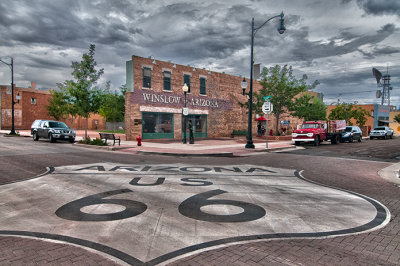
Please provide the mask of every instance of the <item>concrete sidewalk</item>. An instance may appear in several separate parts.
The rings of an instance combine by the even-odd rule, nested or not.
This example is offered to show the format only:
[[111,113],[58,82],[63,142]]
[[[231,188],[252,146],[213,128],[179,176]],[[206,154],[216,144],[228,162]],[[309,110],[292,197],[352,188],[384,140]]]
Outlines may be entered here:
[[[268,141],[268,150],[266,147],[266,141],[267,140],[255,137],[253,141],[256,149],[245,149],[246,141],[245,137],[233,138],[205,139],[197,140],[196,139],[194,144],[189,144],[189,138],[186,145],[180,141],[174,140],[143,140],[141,146],[137,146],[137,141],[125,141],[125,134],[117,134],[117,136],[121,137],[121,145],[112,146],[112,141],[108,141],[109,146],[104,147],[100,146],[82,145],[84,147],[97,149],[117,151],[138,154],[155,154],[181,156],[221,156],[225,157],[258,155],[261,152],[275,152],[290,149],[299,149],[302,147],[295,147],[291,141]],[[29,130],[18,130],[19,136],[31,137]],[[76,130],[77,135],[76,140],[79,141],[84,137],[84,130]],[[98,137],[99,133],[95,131],[88,131],[88,136],[92,138]],[[6,130],[0,130],[0,133],[5,134],[10,132]]]

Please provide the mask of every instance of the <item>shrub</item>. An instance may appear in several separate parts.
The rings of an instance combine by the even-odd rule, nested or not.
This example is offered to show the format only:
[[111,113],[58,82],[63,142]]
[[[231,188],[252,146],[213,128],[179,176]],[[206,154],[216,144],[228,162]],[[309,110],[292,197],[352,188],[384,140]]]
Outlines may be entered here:
[[78,142],[78,143],[83,144],[93,145],[102,146],[107,146],[108,144],[104,142],[100,139],[98,138],[92,139],[89,137],[85,138],[87,139],[83,139]]

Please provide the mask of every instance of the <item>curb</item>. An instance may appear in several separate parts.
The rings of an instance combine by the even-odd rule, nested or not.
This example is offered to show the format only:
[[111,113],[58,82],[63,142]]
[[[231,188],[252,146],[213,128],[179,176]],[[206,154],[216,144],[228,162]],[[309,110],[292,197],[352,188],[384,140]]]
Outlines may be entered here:
[[115,151],[125,149],[135,148],[132,146],[122,146],[124,147],[118,146],[99,146],[95,145],[81,144],[76,142],[72,144],[74,145],[78,145],[76,146],[86,148],[93,149],[97,149],[111,151]]
[[158,155],[180,156],[189,157],[234,157],[233,152],[229,152],[211,153],[196,154],[192,153],[180,153],[176,152],[176,153],[168,152],[164,152],[144,151],[137,151],[137,154],[141,154]]
[[396,186],[400,186],[400,163],[395,163],[390,166],[382,169],[378,172],[378,175],[389,182],[395,184]]

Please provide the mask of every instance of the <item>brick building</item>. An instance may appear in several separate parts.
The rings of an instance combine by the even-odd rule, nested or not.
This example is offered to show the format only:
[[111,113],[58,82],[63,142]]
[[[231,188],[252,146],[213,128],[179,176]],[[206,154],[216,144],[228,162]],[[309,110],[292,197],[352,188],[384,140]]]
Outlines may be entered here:
[[[16,102],[14,106],[14,126],[16,130],[23,130],[30,129],[32,122],[37,119],[48,120],[54,120],[54,118],[48,114],[47,107],[52,94],[48,91],[37,90],[33,82],[31,88],[14,87],[14,101]],[[6,86],[0,85],[1,99],[1,129],[6,130],[11,129],[12,118],[11,95],[11,86]],[[105,129],[106,125],[105,118],[97,114],[94,114],[89,117],[88,126],[89,129]],[[69,126],[76,129],[83,129],[85,126],[83,118],[79,117],[75,119],[69,119],[63,120]],[[16,99],[16,95],[19,95],[20,99],[18,103]]]
[[[241,77],[211,71],[138,56],[132,56],[131,60],[126,62],[126,82],[128,90],[126,95],[125,116],[126,134],[127,140],[134,140],[139,134],[145,139],[182,139],[183,133],[183,120],[182,109],[184,105],[184,94],[182,88],[185,83],[190,87],[187,96],[187,105],[189,112],[186,120],[192,123],[195,138],[214,138],[231,136],[233,130],[247,131],[248,123],[247,108],[240,107],[239,102],[247,104],[247,96],[242,95],[241,82]],[[289,132],[301,122],[296,118],[285,115],[281,120],[285,119],[285,128]],[[253,133],[257,134],[256,113],[253,117]],[[252,90],[257,91],[262,86],[255,80]],[[274,117],[270,115],[269,129],[274,125]]]

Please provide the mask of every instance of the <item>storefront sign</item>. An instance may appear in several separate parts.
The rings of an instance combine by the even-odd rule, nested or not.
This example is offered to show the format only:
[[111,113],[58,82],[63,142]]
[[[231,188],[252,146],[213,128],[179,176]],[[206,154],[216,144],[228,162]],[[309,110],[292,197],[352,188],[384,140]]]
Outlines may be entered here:
[[[170,93],[159,93],[151,91],[143,90],[135,90],[131,96],[131,103],[136,104],[157,106],[180,107],[184,106],[184,95],[178,95]],[[197,97],[195,96],[187,95],[187,106],[191,106],[197,108],[207,108],[205,109],[216,108],[226,110],[232,110],[232,102],[228,100],[224,100],[215,98]]]

